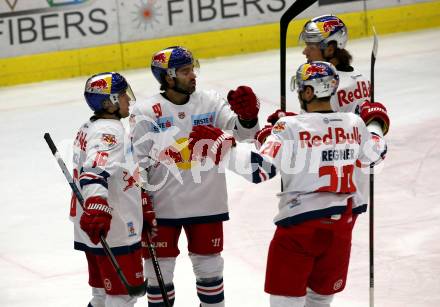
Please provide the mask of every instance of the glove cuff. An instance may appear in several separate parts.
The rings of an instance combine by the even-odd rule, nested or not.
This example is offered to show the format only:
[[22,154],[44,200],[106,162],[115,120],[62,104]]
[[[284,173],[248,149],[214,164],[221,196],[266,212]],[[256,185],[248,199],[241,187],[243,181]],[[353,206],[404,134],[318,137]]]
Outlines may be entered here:
[[87,199],[85,205],[85,210],[88,211],[94,210],[95,211],[101,211],[111,215],[113,210],[108,204],[107,200],[103,198],[98,196],[94,196]]

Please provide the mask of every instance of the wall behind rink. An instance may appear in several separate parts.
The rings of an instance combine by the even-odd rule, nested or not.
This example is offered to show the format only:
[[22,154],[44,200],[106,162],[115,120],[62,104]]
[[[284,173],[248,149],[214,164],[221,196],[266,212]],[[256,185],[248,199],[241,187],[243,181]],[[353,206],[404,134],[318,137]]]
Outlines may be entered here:
[[[102,71],[109,71],[147,67],[153,52],[170,45],[183,45],[191,49],[198,58],[207,58],[279,48],[279,18],[294,0],[31,0],[0,0],[0,86],[87,75]],[[289,26],[288,46],[296,45],[299,32],[307,18],[328,13],[338,14],[348,26],[351,39],[370,35],[372,23],[379,34],[407,31],[440,26],[440,1],[418,0],[320,0],[294,21]]]

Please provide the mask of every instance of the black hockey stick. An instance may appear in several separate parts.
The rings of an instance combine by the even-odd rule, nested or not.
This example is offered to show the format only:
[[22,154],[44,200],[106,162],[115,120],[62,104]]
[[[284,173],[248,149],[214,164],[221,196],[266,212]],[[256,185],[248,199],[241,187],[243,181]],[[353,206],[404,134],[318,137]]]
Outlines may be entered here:
[[280,107],[282,111],[286,111],[286,47],[287,31],[289,24],[293,18],[297,16],[318,0],[296,0],[286,11],[282,16],[280,20],[280,88],[281,92],[280,103]]
[[[374,167],[372,166],[370,167],[369,186],[369,196],[370,200],[369,209],[369,264],[370,267],[369,272],[369,291],[369,297],[370,307],[374,307]],[[376,59],[378,48],[378,40],[376,32],[373,26],[374,40],[371,58],[370,82],[371,82],[370,88],[370,92],[371,102],[374,102],[374,72]]]
[[161,293],[164,300],[165,307],[171,307],[171,303],[170,303],[163,278],[157,258],[154,246],[151,240],[150,235],[148,232],[146,237],[147,241],[147,246],[155,272],[158,282]]
[[[136,286],[130,285],[128,281],[122,271],[117,261],[105,239],[101,234],[100,241],[105,252],[109,258],[121,281],[127,290],[128,294],[131,296],[141,296],[145,295],[146,291],[147,283],[147,279],[142,285]],[[56,159],[61,169],[71,188],[79,202],[82,208],[84,209],[84,199],[81,194],[78,188],[66,166],[57,149],[49,133],[45,133],[44,137],[52,153]]]

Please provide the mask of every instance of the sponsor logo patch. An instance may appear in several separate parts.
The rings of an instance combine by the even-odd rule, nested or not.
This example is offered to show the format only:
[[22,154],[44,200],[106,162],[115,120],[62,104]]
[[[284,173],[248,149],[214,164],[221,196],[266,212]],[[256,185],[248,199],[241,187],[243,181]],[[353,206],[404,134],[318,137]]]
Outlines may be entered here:
[[213,125],[214,123],[215,116],[215,112],[211,112],[209,113],[194,115],[191,116],[191,119],[193,126],[206,125]]
[[160,117],[153,123],[151,123],[151,131],[158,133],[167,129],[173,126],[174,125],[173,121],[173,117]]
[[130,234],[127,236],[131,237],[136,236],[136,233],[133,222],[132,223],[131,221],[127,223],[128,233]]

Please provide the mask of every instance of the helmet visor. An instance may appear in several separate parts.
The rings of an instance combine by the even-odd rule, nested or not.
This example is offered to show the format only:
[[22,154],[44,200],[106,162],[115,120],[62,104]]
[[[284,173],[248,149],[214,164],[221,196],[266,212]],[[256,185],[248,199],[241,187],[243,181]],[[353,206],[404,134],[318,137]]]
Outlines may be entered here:
[[299,87],[297,83],[297,79],[296,75],[295,75],[291,77],[290,85],[290,89],[293,93],[298,87],[299,89]]
[[136,102],[136,98],[130,86],[130,85],[127,84],[127,90],[126,88],[125,93],[129,96],[130,100],[130,105],[132,105]]

